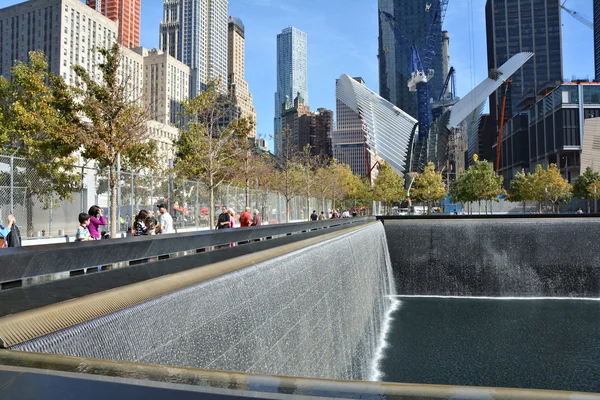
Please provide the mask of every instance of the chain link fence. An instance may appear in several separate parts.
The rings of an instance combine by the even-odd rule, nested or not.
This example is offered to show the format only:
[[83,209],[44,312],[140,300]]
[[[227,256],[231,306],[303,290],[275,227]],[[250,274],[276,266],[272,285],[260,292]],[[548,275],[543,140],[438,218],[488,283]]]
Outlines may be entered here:
[[[8,155],[0,155],[0,221],[5,222],[9,214],[14,214],[23,237],[31,238],[73,236],[78,226],[78,213],[87,212],[94,203],[104,209],[105,216],[109,216],[110,197],[108,171],[84,166],[60,166],[56,169],[35,167],[32,161]],[[209,192],[201,182],[178,179],[175,175],[161,176],[122,171],[118,173],[117,206],[118,232],[127,232],[136,214],[143,209],[157,211],[157,204],[168,203],[177,231],[209,229]],[[290,221],[307,220],[313,210],[321,211],[322,200],[298,196],[293,198],[287,211],[285,198],[278,193],[260,189],[250,189],[246,203],[246,189],[230,186],[221,186],[215,192],[215,216],[219,215],[222,204],[232,208],[238,214],[248,205],[262,214],[264,223],[285,223],[287,212],[290,216]],[[331,209],[331,202],[327,200],[325,213]],[[56,176],[50,171],[58,171],[60,176]],[[70,177],[66,183],[65,176]]]

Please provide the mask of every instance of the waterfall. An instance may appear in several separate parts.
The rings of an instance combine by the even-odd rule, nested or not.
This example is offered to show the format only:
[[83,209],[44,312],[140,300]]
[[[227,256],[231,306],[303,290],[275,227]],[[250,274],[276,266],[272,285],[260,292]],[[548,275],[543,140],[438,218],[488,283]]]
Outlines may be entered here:
[[365,380],[377,377],[378,360],[381,356],[395,292],[391,265],[384,228],[380,223],[375,223],[325,241],[161,297],[13,347],[17,350],[135,362],[229,371],[352,380]]

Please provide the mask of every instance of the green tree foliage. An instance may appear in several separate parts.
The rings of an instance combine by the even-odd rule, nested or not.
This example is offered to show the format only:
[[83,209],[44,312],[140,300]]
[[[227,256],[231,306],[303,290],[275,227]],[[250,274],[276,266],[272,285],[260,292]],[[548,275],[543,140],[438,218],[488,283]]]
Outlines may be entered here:
[[46,208],[59,199],[71,199],[73,191],[77,191],[82,177],[70,166],[74,161],[73,153],[79,148],[82,139],[74,127],[77,120],[76,108],[67,86],[61,77],[48,72],[48,64],[43,52],[30,52],[28,63],[17,62],[12,69],[12,81],[8,82],[0,76],[0,144],[4,152],[35,161],[27,164],[26,168],[13,170],[14,185],[26,188],[27,227],[27,236],[33,236],[33,204],[36,199],[41,201]]
[[379,173],[374,183],[373,192],[373,196],[374,200],[381,201],[386,205],[386,209],[389,214],[391,204],[394,202],[398,202],[406,199],[406,192],[404,186],[404,179],[394,172],[390,166],[386,164],[382,164],[380,168]]
[[526,201],[534,200],[534,196],[532,190],[532,179],[531,174],[526,174],[524,170],[517,173],[512,181],[511,180],[510,187],[509,195],[507,198],[508,201],[513,202],[523,202],[523,211],[525,214]]
[[431,162],[429,162],[423,173],[417,176],[413,185],[411,193],[411,196],[414,200],[426,203],[428,208],[428,214],[431,214],[431,210],[433,203],[443,200],[447,195],[445,184],[443,182],[441,173],[435,171],[435,165]]
[[552,204],[552,212],[558,211],[557,206],[561,203],[570,201],[572,194],[572,186],[562,176],[556,164],[550,164],[547,170],[543,170],[539,164],[536,168],[533,180],[534,182],[533,187],[536,192],[535,195],[540,201],[544,199]]
[[233,182],[239,185],[245,189],[245,204],[250,207],[250,191],[251,187],[256,185],[261,169],[257,168],[260,164],[261,154],[257,153],[254,143],[254,139],[249,137],[249,134],[254,131],[255,123],[251,118],[243,117],[231,122],[230,126],[234,134],[234,147],[236,156],[233,160],[232,166],[233,168]]
[[[146,145],[150,146],[147,126],[148,114],[139,97],[134,91],[132,81],[133,77],[124,75],[120,67],[122,59],[118,45],[114,44],[111,48],[96,50],[105,61],[98,65],[103,79],[98,80],[82,66],[78,65],[72,67],[78,79],[78,84],[75,92],[78,100],[79,108],[83,121],[89,121],[80,123],[80,134],[83,139],[83,156],[88,159],[97,161],[99,166],[107,168],[110,175],[108,184],[110,193],[110,232],[112,237],[116,237],[117,227],[117,164],[119,158],[123,160],[133,153],[150,154],[151,150],[146,150]],[[154,158],[151,156],[146,159],[148,167],[154,163]],[[138,163],[145,159],[137,159]]]
[[497,201],[498,196],[503,193],[502,184],[503,180],[501,176],[496,175],[492,163],[485,161],[476,161],[475,165],[471,166],[468,170],[462,173],[452,185],[450,191],[453,201],[466,203],[486,201],[486,213],[487,211],[487,201]]
[[223,95],[217,91],[218,81],[209,82],[207,90],[201,93],[196,97],[186,101],[183,105],[184,118],[190,121],[186,127],[180,131],[180,137],[176,144],[177,150],[175,165],[175,170],[180,178],[203,181],[209,192],[209,218],[212,230],[215,226],[215,190],[227,180],[233,178],[233,170],[232,166],[236,153],[236,133],[232,127],[222,123],[230,111],[228,103]]
[[[587,201],[588,214],[590,211],[590,201],[594,200],[594,194],[592,184],[595,182],[600,182],[600,173],[594,171],[589,167],[587,167],[584,173],[579,176],[574,180],[573,185],[573,196],[578,197]],[[600,191],[600,186],[597,186],[597,191]],[[598,196],[598,193],[595,194]]]

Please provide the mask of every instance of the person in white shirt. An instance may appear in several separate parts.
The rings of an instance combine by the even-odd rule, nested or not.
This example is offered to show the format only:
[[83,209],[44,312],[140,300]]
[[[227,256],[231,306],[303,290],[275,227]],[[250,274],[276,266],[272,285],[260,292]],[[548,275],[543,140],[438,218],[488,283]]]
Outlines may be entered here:
[[171,216],[168,212],[166,204],[159,204],[158,208],[160,214],[158,219],[160,226],[160,234],[169,234],[174,233],[173,220]]
[[349,210],[345,210],[342,214],[342,218],[350,218],[350,215]]

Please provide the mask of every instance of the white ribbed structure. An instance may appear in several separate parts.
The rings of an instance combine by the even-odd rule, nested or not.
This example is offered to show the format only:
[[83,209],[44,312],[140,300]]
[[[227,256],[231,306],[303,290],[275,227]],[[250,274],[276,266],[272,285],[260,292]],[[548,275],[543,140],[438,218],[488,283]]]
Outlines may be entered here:
[[364,85],[344,73],[338,81],[337,98],[360,116],[363,123],[363,130],[368,151],[374,156],[383,159],[399,172],[405,173],[411,133],[415,127],[417,120],[372,91]]

